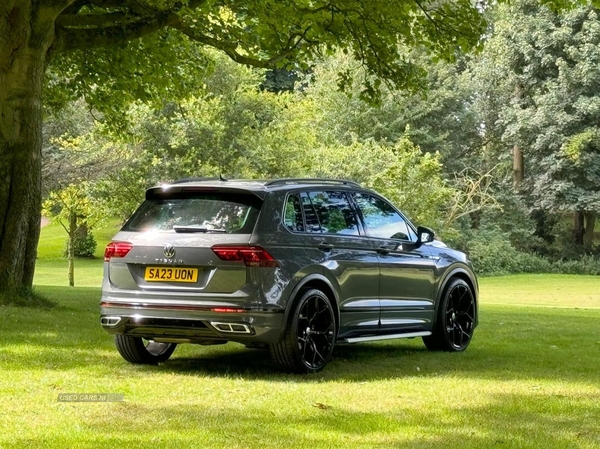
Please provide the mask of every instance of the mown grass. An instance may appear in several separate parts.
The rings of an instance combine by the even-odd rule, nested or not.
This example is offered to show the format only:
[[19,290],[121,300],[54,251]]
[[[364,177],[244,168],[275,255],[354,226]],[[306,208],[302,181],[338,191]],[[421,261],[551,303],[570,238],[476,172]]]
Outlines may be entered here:
[[[420,340],[404,340],[337,347],[334,360],[323,372],[310,376],[289,375],[273,369],[268,353],[232,344],[214,347],[181,345],[168,363],[153,367],[129,365],[119,357],[109,336],[98,327],[99,288],[36,286],[37,291],[60,304],[52,310],[0,307],[0,391],[4,419],[0,420],[0,447],[303,447],[317,448],[418,447],[438,448],[455,447],[526,447],[600,448],[600,392],[598,369],[600,365],[600,281],[597,277],[536,275],[481,279],[481,322],[471,347],[462,354],[428,353]],[[101,403],[57,403],[58,393],[122,393],[125,402]],[[41,266],[38,279],[50,279],[51,264]]]
[[[64,228],[58,222],[52,222],[41,228],[40,240],[38,247],[38,259],[55,259],[64,258],[64,253],[66,246],[67,234]],[[120,228],[120,220],[112,218],[108,220],[101,226],[93,230],[92,232],[97,242],[97,247],[93,257],[102,259],[106,245]]]
[[[67,260],[63,254],[66,246],[67,234],[59,223],[51,223],[42,228],[38,248],[38,256],[34,281],[35,285],[45,285],[68,286],[68,269]],[[98,244],[93,258],[83,258],[75,260],[75,285],[85,287],[101,286],[102,270],[102,261],[105,247],[120,227],[120,222],[116,219],[111,219],[103,226],[92,230]]]
[[600,277],[594,276],[551,274],[523,274],[509,276],[480,278],[481,287],[488,304],[500,304],[518,306],[541,306],[587,308],[600,308]]

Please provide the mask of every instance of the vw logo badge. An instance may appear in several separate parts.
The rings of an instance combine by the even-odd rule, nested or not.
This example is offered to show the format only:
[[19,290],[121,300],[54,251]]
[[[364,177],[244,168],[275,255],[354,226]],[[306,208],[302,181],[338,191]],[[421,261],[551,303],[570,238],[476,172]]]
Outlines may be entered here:
[[168,258],[173,258],[175,255],[175,250],[174,246],[170,243],[167,243],[164,247],[163,252],[165,257]]

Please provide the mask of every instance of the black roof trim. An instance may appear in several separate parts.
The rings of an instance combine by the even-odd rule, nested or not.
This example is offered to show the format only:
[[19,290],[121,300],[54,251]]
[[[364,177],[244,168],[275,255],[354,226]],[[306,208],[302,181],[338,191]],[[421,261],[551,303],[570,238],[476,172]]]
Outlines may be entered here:
[[192,182],[213,181],[218,181],[221,179],[217,177],[188,177],[190,178],[186,178],[178,179],[167,184],[178,184]]
[[220,177],[193,177],[178,179],[170,183],[171,184],[178,184],[192,182],[213,181],[221,181],[225,182],[229,180],[225,178],[221,175],[218,176]]
[[357,187],[363,187],[358,183],[353,181],[347,180],[338,179],[318,178],[283,178],[269,181],[264,184],[265,186],[269,186],[291,184],[324,184],[343,185],[347,185]]

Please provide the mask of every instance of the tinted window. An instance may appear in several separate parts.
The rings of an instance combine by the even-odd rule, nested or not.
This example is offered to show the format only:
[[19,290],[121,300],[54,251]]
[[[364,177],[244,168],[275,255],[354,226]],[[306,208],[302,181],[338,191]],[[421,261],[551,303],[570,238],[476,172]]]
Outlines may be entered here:
[[322,232],[332,234],[358,235],[358,230],[357,219],[345,192],[333,191],[318,191],[316,192],[309,192],[308,196],[312,207],[305,205],[305,212],[308,226],[308,219],[309,215],[307,209],[314,211],[320,225]]
[[322,232],[318,216],[310,198],[306,192],[302,192],[301,195],[302,204],[304,212],[306,223],[306,231],[313,233],[320,233]]
[[252,195],[245,195],[222,193],[215,193],[205,194],[201,193],[187,194],[183,193],[178,195],[171,195],[167,198],[156,198],[145,201],[123,227],[124,231],[148,231],[152,230],[165,231],[173,230],[174,226],[185,226],[206,228],[208,230],[223,230],[228,233],[251,233],[257,218],[260,207],[260,201]]
[[383,200],[370,195],[357,193],[354,198],[362,214],[365,225],[366,234],[371,237],[388,238],[407,240],[414,240],[412,232],[405,221],[394,209],[390,204]]
[[284,214],[284,223],[287,228],[292,231],[300,232],[304,231],[304,227],[303,223],[301,203],[298,194],[292,194],[287,197]]

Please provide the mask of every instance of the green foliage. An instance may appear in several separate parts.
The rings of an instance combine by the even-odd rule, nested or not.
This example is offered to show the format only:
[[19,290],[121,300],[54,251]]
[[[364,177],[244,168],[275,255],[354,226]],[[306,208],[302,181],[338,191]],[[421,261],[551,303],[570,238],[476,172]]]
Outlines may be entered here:
[[[73,240],[73,246],[74,256],[80,258],[92,258],[97,248],[97,244],[96,240],[94,236],[90,231],[82,235],[77,232]],[[67,240],[63,254],[64,257],[68,257],[69,241]]]
[[91,196],[91,189],[90,184],[84,181],[76,185],[72,184],[61,190],[51,192],[48,198],[44,203],[42,213],[46,216],[59,223],[66,230],[68,235],[74,238],[77,231],[81,226],[85,226],[89,229],[102,222],[105,218],[105,214],[101,202]]
[[569,11],[560,13],[554,12],[532,0],[521,0],[503,8],[495,25],[495,35],[492,39],[489,48],[492,58],[504,71],[501,75],[504,83],[508,106],[501,109],[500,119],[504,124],[503,140],[509,144],[520,146],[524,151],[528,173],[525,186],[534,206],[546,210],[600,211],[600,132],[600,96],[598,88],[600,68],[591,62],[600,59],[600,22],[597,11],[590,6],[581,6]]
[[[313,99],[320,107],[315,118],[320,128],[321,138],[349,144],[356,140],[363,142],[371,140],[390,143],[397,142],[406,135],[425,152],[441,154],[446,176],[461,170],[466,166],[465,157],[475,155],[482,140],[479,131],[480,120],[472,106],[476,84],[471,81],[471,74],[465,70],[464,55],[459,62],[452,64],[434,60],[422,51],[412,50],[409,58],[426,69],[428,75],[425,79],[426,91],[416,93],[404,90],[394,90],[382,86],[379,107],[374,108],[360,99],[361,86],[360,79],[368,76],[364,71],[356,70],[357,61],[341,52],[318,63],[308,77],[310,81],[303,90],[307,96]],[[356,73],[353,82],[347,86],[345,94],[336,90],[336,72],[354,69]]]
[[[76,256],[77,238],[83,228],[85,236],[94,227],[106,219],[106,213],[102,203],[91,196],[91,188],[88,182],[84,181],[78,184],[70,184],[66,188],[56,191],[52,191],[43,205],[43,214],[60,224],[68,235],[67,245],[68,273],[69,285],[74,287],[74,260]],[[95,248],[95,240],[88,241],[79,242],[79,249],[93,255]],[[92,253],[88,251],[93,247]]]
[[520,252],[511,245],[508,234],[502,232],[497,229],[482,230],[467,238],[467,251],[477,273],[481,275],[500,275],[514,273],[547,273],[553,271],[550,262],[543,258],[533,254]]
[[553,264],[554,271],[559,273],[572,274],[600,275],[600,257],[596,256],[596,257],[589,255],[585,255],[577,260],[559,260]]
[[[305,70],[324,55],[330,55],[339,49],[352,56],[364,70],[359,97],[377,102],[384,83],[397,88],[421,88],[425,71],[408,53],[407,49],[418,48],[441,59],[453,60],[458,52],[469,50],[480,43],[480,35],[485,31],[485,22],[479,10],[468,0],[431,4],[425,8],[419,3],[403,3],[375,0],[366,4],[357,0],[337,0],[321,4],[305,0],[293,2],[251,0],[220,2],[164,2],[153,0],[140,4],[128,1],[110,5],[82,2],[75,8],[67,8],[57,20],[61,26],[53,49],[46,95],[47,105],[59,106],[70,100],[83,97],[118,128],[126,119],[127,105],[138,100],[160,104],[163,98],[179,100],[201,87],[203,78],[214,68],[206,49],[215,48],[238,63],[271,69]],[[355,72],[347,67],[337,70],[338,84],[343,89],[351,84]],[[90,20],[90,15],[97,15],[97,21]],[[149,23],[155,24],[153,28],[146,29]],[[110,15],[114,20],[102,21]]]
[[457,192],[442,179],[442,167],[440,153],[424,153],[410,141],[408,130],[395,136],[396,141],[383,141],[365,137],[349,140],[331,132],[329,116],[345,96],[335,91],[329,93],[338,100],[333,103],[323,102],[324,92],[308,88],[304,92],[277,94],[260,90],[261,74],[235,64],[215,54],[217,62],[214,72],[206,78],[203,89],[185,100],[167,105],[158,111],[140,103],[133,105],[129,111],[131,122],[126,134],[114,133],[98,125],[78,142],[79,147],[91,149],[102,145],[111,147],[111,154],[120,154],[118,170],[109,170],[94,186],[94,197],[103,199],[112,213],[126,218],[140,202],[147,187],[179,178],[222,175],[226,177],[261,178],[312,176],[354,179],[385,194],[417,222],[441,228],[441,215]]
[[105,199],[113,213],[125,219],[142,200],[144,190],[152,185],[183,177],[216,176],[254,178],[267,178],[291,176],[326,176],[353,179],[383,192],[416,222],[431,225],[443,236],[452,234],[457,217],[492,204],[470,190],[477,182],[475,169],[451,176],[454,168],[463,168],[469,162],[454,156],[467,153],[480,141],[477,120],[470,107],[472,87],[468,82],[467,73],[459,64],[435,63],[422,52],[413,51],[411,59],[428,68],[430,93],[428,97],[419,94],[393,91],[381,85],[381,108],[373,108],[360,99],[361,79],[370,75],[363,69],[356,72],[358,80],[346,86],[347,93],[337,91],[336,78],[338,71],[356,67],[357,61],[341,52],[320,61],[299,83],[300,91],[276,95],[260,89],[265,74],[239,65],[216,53],[207,54],[214,62],[211,71],[204,74],[203,86],[185,99],[165,104],[157,110],[145,104],[136,103],[129,107],[126,130],[116,133],[102,126],[96,126],[89,135],[78,143],[81,148],[110,148],[109,153],[118,156],[115,170],[107,170],[95,187],[94,195]]
[[510,234],[494,228],[490,229],[484,229],[462,235],[461,241],[457,242],[461,248],[468,253],[476,271],[479,275],[494,276],[516,273],[551,273],[600,275],[600,257],[589,255],[585,255],[576,260],[558,260],[552,261],[547,258],[532,252],[519,251],[510,243]]

